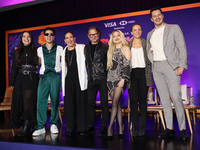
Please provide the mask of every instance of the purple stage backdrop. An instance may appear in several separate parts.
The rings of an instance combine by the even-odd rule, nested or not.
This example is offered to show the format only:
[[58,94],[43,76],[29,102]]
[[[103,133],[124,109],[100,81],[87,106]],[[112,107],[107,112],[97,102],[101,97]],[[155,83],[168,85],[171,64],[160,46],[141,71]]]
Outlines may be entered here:
[[[171,24],[176,24],[180,25],[184,35],[186,43],[188,56],[188,70],[185,70],[181,78],[181,84],[186,84],[193,87],[193,93],[195,101],[195,104],[199,105],[200,93],[200,83],[199,78],[200,68],[199,70],[200,64],[200,56],[198,44],[200,41],[200,21],[199,17],[200,13],[200,7],[191,8],[169,11],[164,12],[164,22]],[[76,43],[86,44],[90,41],[87,36],[87,28],[91,26],[97,26],[102,32],[101,41],[108,43],[109,37],[113,30],[120,29],[123,33],[128,41],[131,37],[131,27],[135,22],[141,25],[143,30],[142,37],[146,40],[147,33],[152,30],[154,26],[150,19],[150,14],[143,14],[145,15],[140,15],[129,17],[125,17],[121,18],[97,21],[70,25],[55,27],[56,34],[55,43],[60,45],[65,46],[64,41],[64,34],[68,31],[73,32],[76,37]],[[8,33],[8,63],[9,77],[10,77],[12,61],[12,55],[18,44],[20,33]],[[35,44],[39,47],[42,44],[44,44],[43,29],[35,30],[30,31],[33,36]],[[127,106],[128,95],[126,90],[121,99],[121,103],[123,106]],[[99,97],[96,98],[99,99]]]

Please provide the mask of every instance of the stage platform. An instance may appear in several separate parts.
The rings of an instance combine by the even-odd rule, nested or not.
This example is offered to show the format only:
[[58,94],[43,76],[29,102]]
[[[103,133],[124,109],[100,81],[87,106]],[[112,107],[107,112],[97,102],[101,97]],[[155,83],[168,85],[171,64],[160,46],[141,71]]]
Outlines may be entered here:
[[114,137],[112,141],[107,141],[106,137],[100,138],[97,135],[100,129],[101,125],[100,126],[101,119],[100,115],[95,115],[95,128],[96,134],[88,136],[81,136],[75,133],[72,137],[68,137],[66,134],[65,120],[63,115],[63,125],[59,127],[60,133],[56,135],[54,134],[50,134],[50,124],[48,119],[46,129],[46,134],[38,137],[32,137],[31,134],[27,136],[22,138],[18,138],[17,135],[21,129],[15,129],[15,135],[14,137],[10,128],[9,130],[4,121],[0,121],[0,149],[3,150],[47,150],[81,150],[102,149],[106,149],[127,150],[131,149],[138,150],[198,150],[200,146],[200,125],[199,127],[200,119],[200,114],[197,114],[196,121],[196,127],[192,123],[194,133],[192,136],[190,133],[189,128],[187,123],[187,131],[190,139],[186,142],[182,142],[181,140],[176,117],[174,115],[174,125],[176,137],[172,139],[159,140],[157,137],[159,133],[163,131],[163,129],[160,123],[155,122],[153,114],[148,114],[147,120],[146,131],[146,136],[144,137],[133,138],[128,128],[129,127],[127,114],[123,116],[123,122],[125,126],[125,135],[123,139],[118,139],[116,136],[118,132],[118,125],[117,123],[113,125],[113,129]]

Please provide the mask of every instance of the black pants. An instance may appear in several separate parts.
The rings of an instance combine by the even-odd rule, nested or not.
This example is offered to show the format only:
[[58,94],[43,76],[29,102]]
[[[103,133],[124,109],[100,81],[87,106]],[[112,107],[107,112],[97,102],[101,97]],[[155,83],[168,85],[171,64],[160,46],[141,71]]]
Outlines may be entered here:
[[74,129],[78,131],[82,131],[86,130],[87,126],[86,113],[87,93],[87,90],[81,91],[78,76],[78,72],[71,72],[69,70],[65,80],[65,91],[64,104],[65,112],[66,130],[70,132],[74,130]]
[[87,112],[88,126],[94,126],[95,108],[95,103],[98,90],[100,92],[100,96],[102,111],[102,122],[101,126],[107,126],[108,117],[109,113],[108,104],[108,89],[106,83],[107,82],[105,78],[104,80],[88,81],[88,90],[87,88],[88,93],[88,97]]
[[129,90],[128,91],[130,98],[131,115],[132,119],[134,117],[138,118],[138,101],[139,103],[140,117],[146,117],[147,109],[147,98],[148,86],[146,84],[145,72],[145,68],[133,68],[131,72],[131,85]]

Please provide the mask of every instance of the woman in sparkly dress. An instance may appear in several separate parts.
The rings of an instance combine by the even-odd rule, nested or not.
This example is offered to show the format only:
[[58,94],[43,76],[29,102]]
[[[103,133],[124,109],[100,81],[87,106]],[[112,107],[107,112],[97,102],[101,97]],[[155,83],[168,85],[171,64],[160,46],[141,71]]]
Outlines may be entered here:
[[119,128],[118,138],[122,138],[125,129],[123,124],[122,123],[122,114],[120,102],[120,97],[124,91],[128,82],[129,82],[131,69],[131,62],[130,64],[131,56],[131,52],[129,46],[128,48],[128,43],[125,39],[124,35],[120,30],[116,30],[114,31],[113,31],[110,38],[110,42],[109,49],[107,55],[107,68],[108,72],[107,77],[107,84],[109,91],[110,94],[113,100],[109,127],[108,128],[108,132],[107,136],[108,140],[112,140],[112,126],[116,116],[118,120]]

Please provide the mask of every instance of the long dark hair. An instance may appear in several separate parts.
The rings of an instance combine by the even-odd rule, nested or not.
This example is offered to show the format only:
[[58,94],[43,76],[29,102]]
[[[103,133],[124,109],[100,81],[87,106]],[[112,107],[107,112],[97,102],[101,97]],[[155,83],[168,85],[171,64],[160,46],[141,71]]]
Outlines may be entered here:
[[29,31],[23,31],[21,34],[18,46],[16,58],[16,60],[15,58],[17,67],[20,65],[20,59],[22,55],[24,50],[23,49],[24,45],[22,41],[23,34],[26,32],[30,35],[31,39],[31,41],[30,46],[32,51],[32,55],[35,59],[35,62],[37,66],[38,64],[38,59],[37,52],[37,48],[34,44],[34,41],[32,36]]

